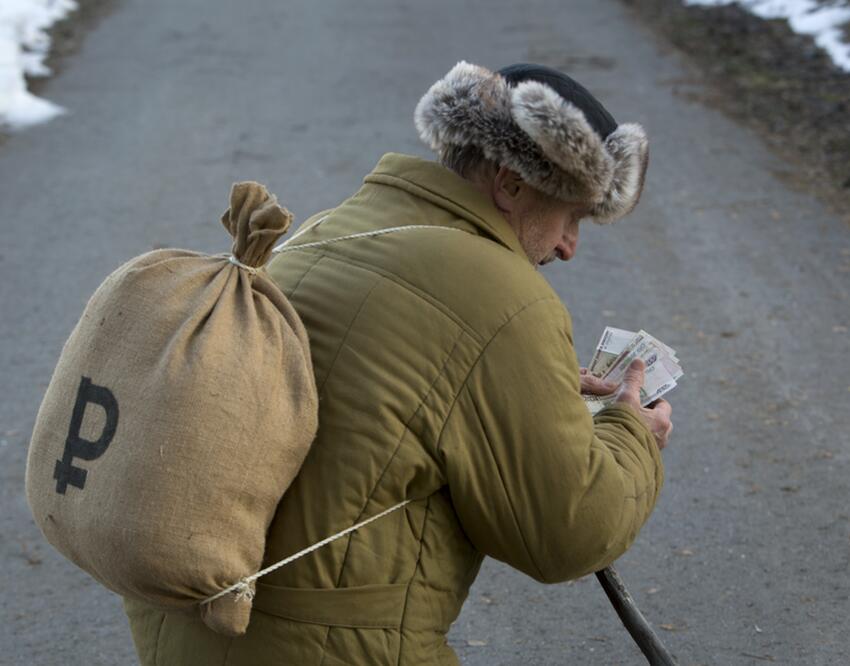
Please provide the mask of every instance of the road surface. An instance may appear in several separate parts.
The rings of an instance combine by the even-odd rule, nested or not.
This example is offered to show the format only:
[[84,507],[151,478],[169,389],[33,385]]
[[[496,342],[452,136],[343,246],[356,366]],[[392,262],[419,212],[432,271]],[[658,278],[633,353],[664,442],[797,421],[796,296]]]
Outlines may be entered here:
[[[230,244],[218,221],[233,180],[256,179],[266,183],[300,219],[349,195],[385,150],[428,155],[416,137],[411,115],[419,96],[460,58],[495,68],[517,61],[543,62],[569,71],[602,99],[620,122],[642,122],[651,136],[652,162],[644,199],[634,215],[611,227],[585,229],[577,257],[545,271],[573,315],[577,348],[586,363],[604,325],[646,329],[676,348],[688,375],[673,395],[675,431],[665,455],[667,481],[656,512],[618,568],[640,605],[682,664],[850,664],[850,363],[850,225],[807,195],[785,186],[794,167],[778,160],[750,133],[694,101],[701,86],[694,72],[615,0],[448,2],[326,0],[322,2],[121,0],[42,92],[71,111],[66,117],[9,139],[0,148],[0,213],[4,239],[0,253],[0,370],[5,388],[0,407],[0,663],[17,665],[132,664],[136,660],[119,601],[51,550],[32,523],[23,487],[26,447],[35,414],[60,349],[89,296],[108,272],[130,257],[161,245],[224,252]],[[496,562],[487,561],[449,638],[464,664],[641,664],[642,659],[593,578],[546,588]]]

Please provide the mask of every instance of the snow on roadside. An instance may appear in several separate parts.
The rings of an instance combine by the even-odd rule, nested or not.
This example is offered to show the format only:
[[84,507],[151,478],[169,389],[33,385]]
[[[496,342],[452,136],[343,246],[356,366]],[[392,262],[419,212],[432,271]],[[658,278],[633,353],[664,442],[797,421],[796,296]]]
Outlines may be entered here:
[[46,31],[52,24],[66,16],[77,7],[75,0],[0,0],[0,129],[7,128],[14,130],[50,120],[63,112],[62,108],[29,92],[26,88],[25,76],[48,76],[51,72],[44,62],[50,49],[50,39]]
[[[850,45],[844,41],[841,27],[850,21],[850,7],[824,3],[817,0],[738,0],[737,4],[753,14],[765,19],[773,19],[782,18],[787,19],[792,30],[797,33],[814,37],[815,43],[829,54],[835,64],[843,70],[850,72]],[[686,5],[716,6],[733,4],[736,0],[685,0]]]

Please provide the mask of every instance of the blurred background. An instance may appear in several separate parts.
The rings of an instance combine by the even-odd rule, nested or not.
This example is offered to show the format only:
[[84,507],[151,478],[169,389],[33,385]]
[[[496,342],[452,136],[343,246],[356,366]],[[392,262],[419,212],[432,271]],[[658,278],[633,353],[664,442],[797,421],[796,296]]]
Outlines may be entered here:
[[[665,453],[666,483],[658,508],[617,568],[649,620],[682,664],[850,664],[850,165],[848,3],[811,0],[682,3],[678,0],[391,1],[149,0],[0,0],[0,370],[4,387],[0,409],[0,665],[131,664],[136,660],[120,600],[52,551],[32,522],[24,493],[25,455],[35,415],[64,341],[94,289],[118,264],[153,248],[174,246],[215,253],[229,250],[229,238],[218,222],[233,181],[253,178],[266,184],[300,220],[349,196],[385,151],[428,155],[412,124],[413,107],[427,88],[461,58],[494,69],[517,61],[557,67],[582,82],[623,122],[640,122],[650,134],[652,158],[643,202],[629,218],[611,227],[585,228],[576,259],[544,270],[573,316],[577,352],[586,364],[605,325],[650,332],[676,349],[687,374],[670,398],[676,430]],[[488,559],[449,638],[464,664],[639,664],[644,662],[593,578],[547,587]]]

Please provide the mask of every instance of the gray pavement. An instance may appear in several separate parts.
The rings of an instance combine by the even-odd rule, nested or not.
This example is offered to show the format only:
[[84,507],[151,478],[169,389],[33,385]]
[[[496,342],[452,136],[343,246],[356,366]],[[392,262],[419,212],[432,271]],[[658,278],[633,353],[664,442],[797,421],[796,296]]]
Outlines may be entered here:
[[[787,190],[783,177],[796,168],[771,156],[757,138],[683,92],[700,90],[694,73],[616,1],[447,2],[320,2],[122,0],[44,92],[71,112],[54,123],[12,137],[0,147],[0,216],[4,238],[0,253],[0,370],[6,387],[0,406],[0,663],[17,665],[132,664],[136,660],[119,601],[53,552],[33,525],[24,496],[23,477],[29,431],[56,358],[87,298],[107,273],[127,258],[162,245],[223,252],[229,244],[217,221],[232,180],[256,179],[266,183],[302,219],[350,194],[385,150],[427,154],[418,144],[410,115],[419,95],[460,58],[497,68],[514,61],[540,61],[571,72],[601,98],[620,121],[642,122],[652,138],[652,163],[644,200],[633,216],[610,228],[586,228],[576,260],[545,270],[572,313],[579,356],[586,361],[604,325],[645,328],[676,348],[688,375],[673,395],[675,431],[665,456],[667,481],[657,511],[618,567],[642,609],[683,664],[850,664],[850,255],[850,225],[805,194]],[[487,561],[449,638],[465,664],[640,664],[643,660],[592,578],[546,588],[496,562]]]

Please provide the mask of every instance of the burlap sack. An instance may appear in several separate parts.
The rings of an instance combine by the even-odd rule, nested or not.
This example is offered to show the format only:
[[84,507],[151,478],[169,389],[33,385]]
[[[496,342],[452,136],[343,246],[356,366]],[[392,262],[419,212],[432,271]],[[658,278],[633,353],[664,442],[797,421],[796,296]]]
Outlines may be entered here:
[[[306,331],[288,300],[266,276],[217,257],[179,250],[159,250],[135,258],[108,277],[92,297],[63,350],[40,409],[30,445],[26,476],[27,495],[35,520],[54,547],[113,591],[168,609],[201,608],[204,621],[215,630],[234,636],[245,632],[251,601],[231,595],[199,608],[198,602],[255,572],[261,567],[266,533],[277,504],[301,465],[317,429],[317,396]],[[221,220],[234,237],[233,256],[245,265],[261,266],[269,259],[273,244],[291,224],[291,217],[261,185],[241,182],[231,191],[231,205]]]

